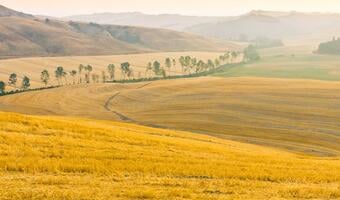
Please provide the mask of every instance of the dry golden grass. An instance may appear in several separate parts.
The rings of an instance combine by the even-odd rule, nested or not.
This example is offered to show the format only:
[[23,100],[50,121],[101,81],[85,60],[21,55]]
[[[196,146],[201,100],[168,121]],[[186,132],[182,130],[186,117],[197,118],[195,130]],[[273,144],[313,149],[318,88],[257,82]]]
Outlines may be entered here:
[[151,128],[135,125],[115,122],[56,117],[28,116],[0,112],[0,200],[41,199],[65,200],[72,199],[205,199],[340,199],[340,160],[336,158],[329,159],[301,156],[258,146],[238,143],[192,133]]
[[50,90],[13,95],[0,98],[0,110],[30,114],[38,114],[68,116],[78,116],[96,119],[117,120],[131,118],[134,123],[174,129],[192,131],[240,141],[277,147],[292,151],[321,156],[331,156],[340,155],[340,127],[339,123],[340,117],[340,84],[335,82],[257,78],[210,78],[203,78],[172,80],[133,84],[104,84],[71,86]]
[[[132,68],[137,79],[140,72],[141,77],[145,77],[145,73],[148,62],[158,60],[164,67],[165,59],[168,57],[177,59],[177,63],[176,67],[171,69],[171,75],[183,74],[178,60],[179,57],[189,55],[205,61],[209,59],[214,59],[221,55],[221,52],[165,52],[163,53],[156,53],[134,54],[121,55],[103,56],[85,56],[51,57],[23,58],[3,60],[0,60],[0,80],[7,82],[10,74],[13,73],[17,73],[21,78],[25,75],[31,78],[32,87],[41,87],[43,85],[40,79],[40,73],[45,69],[49,71],[51,78],[50,84],[57,84],[57,79],[53,76],[57,66],[63,66],[67,72],[78,69],[79,64],[85,64],[83,65],[91,64],[95,70],[92,72],[101,76],[102,71],[107,71],[107,66],[110,64],[116,64],[116,78],[119,79],[121,78],[120,64],[124,62],[130,62]],[[68,76],[68,82],[72,83],[72,78]]]
[[328,156],[340,154],[340,83],[335,83],[318,81],[254,78],[200,78],[198,79],[165,81],[149,85],[141,89],[129,90],[124,91],[111,101],[111,109],[123,114],[138,122],[165,127],[198,132],[259,144],[263,144],[316,155]]

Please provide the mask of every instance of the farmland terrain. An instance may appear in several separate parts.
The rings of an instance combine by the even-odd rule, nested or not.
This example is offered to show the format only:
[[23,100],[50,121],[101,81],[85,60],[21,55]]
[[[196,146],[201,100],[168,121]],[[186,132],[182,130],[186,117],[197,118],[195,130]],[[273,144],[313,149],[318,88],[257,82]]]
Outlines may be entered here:
[[[233,17],[201,17],[177,15],[148,15],[140,13],[102,13],[62,18],[29,15],[0,5],[0,200],[87,200],[200,199],[204,200],[233,199],[276,199],[340,199],[340,57],[336,55],[340,50],[337,46],[340,42],[333,36],[340,33],[340,14],[261,11],[253,11],[245,15]],[[319,42],[324,42],[323,48],[318,48]]]
[[336,82],[330,82],[310,80],[293,80],[266,78],[226,78],[202,77],[202,78],[170,80],[129,84],[102,84],[67,86],[60,88],[5,96],[0,98],[0,110],[30,114],[58,115],[63,116],[79,116],[95,119],[118,120],[136,123],[144,125],[190,131],[213,135],[219,137],[281,148],[291,151],[322,156],[334,156],[339,155],[340,129],[339,123],[340,109],[340,84]]
[[14,199],[18,200],[31,199],[43,200],[100,199],[232,199],[340,199],[339,189],[340,185],[340,163],[339,159],[320,158],[301,156],[268,148],[234,142],[186,132],[158,129],[135,125],[108,121],[86,120],[77,118],[30,116],[7,113],[0,113],[0,196],[1,200]]
[[[58,66],[63,66],[66,72],[70,72],[72,69],[78,71],[78,67],[80,64],[87,65],[89,64],[93,66],[93,70],[92,74],[96,74],[101,76],[103,70],[107,73],[107,68],[109,64],[115,64],[115,80],[122,80],[122,74],[120,68],[121,63],[125,62],[129,62],[134,73],[134,78],[147,77],[155,76],[150,72],[146,74],[146,68],[149,62],[159,61],[163,65],[167,57],[178,60],[182,56],[189,56],[204,60],[213,59],[219,56],[222,52],[164,52],[162,53],[148,53],[136,54],[120,55],[98,56],[77,56],[55,57],[44,57],[22,58],[0,60],[0,80],[7,81],[11,73],[16,73],[19,79],[26,75],[30,77],[31,81],[31,88],[44,86],[40,79],[41,72],[44,70],[48,70],[51,76],[50,83],[48,84],[55,85],[58,83],[54,76],[54,72]],[[176,65],[171,67],[170,71],[170,75],[178,75],[183,74],[183,72],[179,62],[177,61]],[[67,81],[69,84],[73,83],[73,78],[69,76]],[[8,87],[10,89],[14,88]]]
[[319,55],[321,54],[311,53],[316,50],[318,46],[308,45],[299,45],[295,46],[290,46],[270,48],[260,50],[261,59],[259,61],[245,64],[234,68],[226,68],[216,76],[229,77],[242,77],[246,76],[257,77],[270,77],[292,79],[307,79],[333,81],[340,81],[340,57],[335,55]]

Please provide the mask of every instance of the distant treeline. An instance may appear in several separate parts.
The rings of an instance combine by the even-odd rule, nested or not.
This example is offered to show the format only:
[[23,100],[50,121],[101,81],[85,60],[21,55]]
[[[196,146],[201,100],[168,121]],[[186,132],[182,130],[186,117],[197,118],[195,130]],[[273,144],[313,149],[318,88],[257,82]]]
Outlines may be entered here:
[[317,53],[324,54],[332,54],[336,55],[340,54],[340,38],[333,38],[333,40],[326,42],[320,44],[318,49],[317,52]]
[[0,96],[13,95],[11,94],[23,93],[25,92],[36,91],[50,89],[57,88],[61,86],[48,86],[46,87],[35,88],[29,89],[19,89],[8,91],[4,91],[0,92]]
[[250,38],[245,34],[240,34],[239,38],[237,39],[236,40],[236,41],[245,42],[252,44],[254,46],[259,49],[263,48],[267,48],[276,47],[284,46],[284,43],[279,39],[270,38],[263,36],[259,36],[254,38]]
[[279,47],[284,46],[283,42],[279,39],[272,39],[264,37],[259,37],[257,38],[253,41],[252,42],[256,48],[260,48],[258,49],[264,48]]
[[[106,69],[99,74],[95,73],[92,65],[86,65],[80,64],[76,70],[66,71],[63,66],[57,66],[53,74],[46,69],[40,73],[40,81],[46,86],[40,88],[30,89],[31,85],[30,77],[24,76],[21,80],[15,72],[9,75],[7,83],[0,80],[0,96],[8,95],[22,92],[56,88],[64,85],[77,84],[104,83],[110,82],[125,83],[133,82],[150,81],[164,79],[170,79],[185,78],[203,76],[214,73],[221,69],[222,66],[229,66],[238,63],[253,61],[260,59],[255,46],[250,45],[242,52],[227,52],[214,59],[209,59],[205,61],[191,56],[181,56],[178,60],[174,58],[167,58],[163,61],[151,61],[145,66],[144,77],[142,76],[142,72],[135,73],[133,66],[128,62],[121,63],[118,69],[121,73],[121,79],[116,79],[116,68],[115,64],[109,64]],[[181,75],[172,74],[172,69],[176,69],[177,65],[181,67]],[[56,78],[58,85],[51,85],[50,82],[51,78]],[[9,91],[5,90],[7,85],[15,89]]]
[[217,73],[222,72],[223,72],[224,68],[227,67],[234,67],[245,63],[243,60],[242,62],[238,63],[231,64],[231,63],[219,66],[219,67],[211,69],[212,70],[200,72],[192,74],[177,75],[164,77],[149,77],[134,79],[125,79],[120,80],[106,81],[106,83],[133,83],[151,81],[164,80],[164,79],[168,80],[184,78],[192,78],[206,76]]

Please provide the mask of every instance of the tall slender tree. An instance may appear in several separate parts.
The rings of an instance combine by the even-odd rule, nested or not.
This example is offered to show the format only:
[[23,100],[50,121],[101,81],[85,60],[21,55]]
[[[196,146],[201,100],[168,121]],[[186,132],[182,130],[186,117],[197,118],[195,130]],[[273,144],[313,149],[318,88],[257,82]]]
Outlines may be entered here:
[[78,67],[78,73],[79,79],[79,83],[82,83],[82,72],[85,68],[86,67],[82,64],[81,63]]
[[88,65],[85,67],[86,73],[87,71],[86,76],[86,82],[89,83],[90,83],[90,79],[92,71],[93,71],[93,67],[91,65]]
[[211,69],[215,68],[214,62],[210,59],[208,61],[208,66],[209,70],[213,70]]
[[[102,82],[105,83],[106,83],[107,79],[107,76],[105,71],[102,71]],[[113,80],[114,80],[114,79],[113,78]]]
[[115,65],[113,64],[109,64],[107,68],[110,78],[111,81],[114,81],[115,77]]
[[125,63],[121,63],[121,68],[123,80],[127,79],[126,78],[126,75],[129,73],[130,69],[130,63],[128,62],[123,62]]
[[72,76],[73,81],[73,85],[75,85],[76,81],[77,70],[76,72],[76,70],[72,70],[68,73]]
[[185,67],[184,71],[187,72],[189,71],[190,73],[189,69],[190,71],[189,67],[190,69],[191,61],[191,57],[189,56],[185,56],[184,62],[185,66],[183,67]]
[[10,73],[9,80],[8,84],[13,87],[16,87],[17,83],[17,74],[16,73],[12,73],[11,75]]
[[47,86],[50,78],[49,72],[47,70],[43,70],[41,73],[40,80],[41,78],[41,80],[45,85],[46,86]]
[[166,58],[165,63],[165,67],[168,68],[168,76],[170,76],[170,70],[172,66],[171,59],[170,58]]
[[0,95],[3,95],[5,93],[5,89],[6,85],[5,82],[1,81],[0,82]]
[[55,72],[55,77],[57,78],[58,84],[59,85],[63,85],[63,81],[62,79],[66,76],[66,72],[65,72],[63,67],[62,66],[58,66]]
[[152,64],[153,63],[149,62],[146,68],[145,75],[145,77],[148,77],[149,76],[149,72],[153,71],[152,70]]
[[184,69],[186,65],[185,58],[186,57],[182,56],[179,58],[179,62],[181,66],[182,73],[184,73]]
[[177,66],[176,60],[177,59],[172,59],[173,69],[176,69],[176,64]]
[[163,77],[165,79],[167,75],[166,76],[166,72],[165,69],[162,68],[160,72],[160,73]]
[[205,63],[201,60],[199,60],[196,67],[196,73],[197,73],[201,72],[204,68]]
[[193,69],[197,66],[197,59],[195,58],[191,58],[191,63],[189,71],[190,75],[191,74]]
[[156,76],[161,74],[161,66],[160,62],[156,61],[154,61],[153,66],[153,71]]
[[30,79],[26,76],[24,76],[22,82],[22,87],[21,85],[22,89],[27,90],[30,86]]

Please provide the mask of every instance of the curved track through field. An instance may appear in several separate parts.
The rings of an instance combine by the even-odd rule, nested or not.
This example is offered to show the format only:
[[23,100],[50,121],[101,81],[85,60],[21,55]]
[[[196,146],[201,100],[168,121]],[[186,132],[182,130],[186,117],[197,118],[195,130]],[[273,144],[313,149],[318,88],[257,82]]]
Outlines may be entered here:
[[[112,110],[110,107],[111,102],[119,95],[120,95],[120,92],[115,93],[113,96],[112,96],[107,99],[104,105],[104,108],[108,111],[110,111],[118,116],[119,116],[119,118],[123,121],[131,122],[136,123],[136,121],[119,112],[115,110]],[[141,86],[139,86],[135,89],[141,89],[151,84],[151,82],[149,83],[147,83]]]
[[268,78],[224,78],[203,77],[199,78],[157,81],[150,83],[116,84],[104,84],[68,86],[56,89],[19,94],[0,98],[0,110],[30,114],[69,116],[77,116],[97,119],[125,121],[149,126],[191,131],[244,142],[280,148],[291,151],[321,156],[331,156],[340,155],[340,123],[340,84],[335,82],[300,80],[272,79]]

